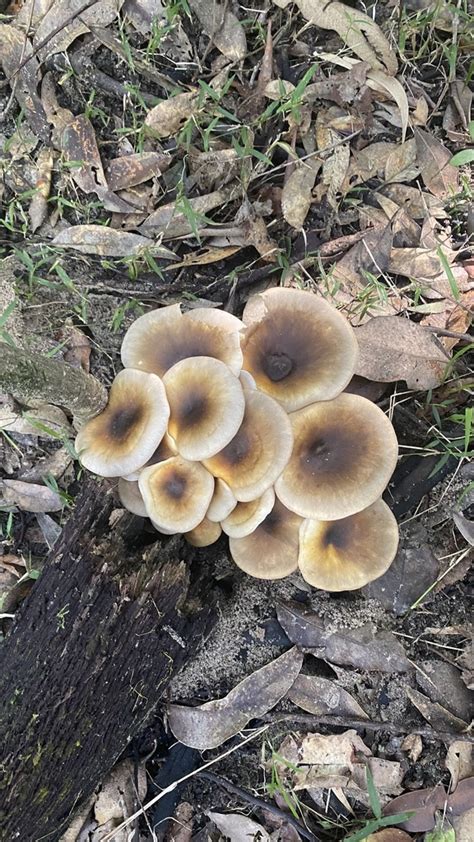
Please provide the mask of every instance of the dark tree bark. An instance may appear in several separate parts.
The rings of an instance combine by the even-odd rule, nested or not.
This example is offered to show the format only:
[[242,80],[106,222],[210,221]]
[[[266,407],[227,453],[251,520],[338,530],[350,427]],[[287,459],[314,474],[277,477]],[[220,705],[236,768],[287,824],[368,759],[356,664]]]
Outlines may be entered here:
[[144,545],[142,523],[130,516],[117,514],[112,489],[89,480],[46,567],[20,611],[0,651],[0,838],[3,842],[58,841],[82,801],[89,796],[146,721],[177,668],[191,654],[207,628],[211,613],[210,580],[203,567],[183,561],[183,545],[178,537]]

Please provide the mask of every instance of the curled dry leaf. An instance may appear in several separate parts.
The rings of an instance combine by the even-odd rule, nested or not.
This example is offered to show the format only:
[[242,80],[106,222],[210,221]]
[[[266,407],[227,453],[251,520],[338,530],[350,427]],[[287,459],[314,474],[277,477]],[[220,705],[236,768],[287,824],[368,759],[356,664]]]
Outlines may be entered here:
[[467,722],[472,719],[474,711],[474,696],[465,686],[460,676],[460,672],[455,665],[444,661],[422,661],[417,664],[420,668],[417,672],[417,682],[421,690],[428,696],[431,701],[440,703],[458,718]]
[[406,691],[410,700],[429,723],[435,730],[444,731],[452,731],[460,733],[467,729],[468,723],[456,716],[439,703],[430,701],[428,697],[413,688],[407,688]]
[[36,178],[35,191],[32,197],[28,211],[33,233],[38,229],[46,218],[48,205],[47,202],[49,196],[51,184],[51,178],[53,163],[53,151],[49,148],[45,146],[39,153],[36,163]]
[[138,185],[152,178],[160,175],[170,165],[171,159],[171,155],[167,153],[160,153],[151,151],[149,152],[135,153],[110,160],[105,169],[105,174],[109,188],[113,191],[119,190]]
[[37,48],[39,57],[42,61],[53,54],[63,51],[79,36],[89,31],[89,27],[105,27],[114,21],[122,5],[123,0],[99,0],[85,8],[84,0],[55,0],[41,20],[35,32],[33,43],[34,47]]
[[338,686],[334,681],[316,676],[299,675],[288,692],[287,698],[303,710],[316,715],[325,715],[344,716],[368,719],[367,714],[355,699],[343,688]]
[[321,162],[313,157],[297,164],[286,181],[282,190],[281,203],[283,216],[287,223],[296,229],[301,230],[307,215],[311,206],[312,198],[312,192],[318,172],[321,167]]
[[31,409],[20,414],[15,410],[0,406],[0,428],[12,433],[37,436],[43,438],[57,439],[57,436],[72,435],[74,431],[62,409],[51,404],[46,404],[35,409]]
[[416,157],[417,153],[415,140],[411,139],[401,144],[390,152],[386,160],[385,169],[385,182],[398,182],[411,181],[419,175],[419,168],[416,162]]
[[[393,77],[397,71],[397,60],[387,40],[378,26],[369,16],[359,10],[355,10],[336,0],[328,2],[324,0],[296,0],[296,4],[305,18],[320,28],[336,31],[346,45],[352,49],[360,58],[376,70],[385,71]],[[291,0],[273,0],[281,8],[286,8]]]
[[[26,35],[14,26],[0,23],[0,61],[5,75],[12,87],[16,78],[15,96],[19,104],[24,111],[28,122],[37,137],[47,144],[49,140],[50,129],[42,102],[37,93],[37,87],[39,79],[39,61],[33,54],[32,46]],[[18,72],[17,69],[25,60],[29,59]]]
[[[140,226],[140,230],[144,232],[163,233],[163,239],[170,239],[187,235],[194,231],[193,224],[190,218],[190,213],[181,212],[176,205],[176,201],[160,207],[149,216]],[[214,191],[209,194],[192,198],[187,200],[188,210],[195,215],[195,221],[198,226],[204,222],[199,218],[221,205],[239,198],[242,194],[242,187],[237,182],[223,189]]]
[[435,825],[435,814],[437,810],[444,810],[448,796],[441,784],[433,788],[420,790],[406,793],[392,800],[384,807],[383,814],[387,816],[413,811],[413,816],[403,822],[399,823],[404,830],[412,832],[423,832],[431,830]]
[[[369,230],[360,241],[353,246],[338,262],[332,271],[332,279],[342,286],[344,292],[349,293],[351,297],[356,298],[360,292],[367,284],[367,275],[369,274],[377,278],[387,270],[392,244],[392,231],[390,223],[382,226]],[[356,372],[365,376],[362,372]]]
[[231,842],[241,842],[255,840],[259,842],[271,842],[272,838],[262,825],[240,813],[228,813],[224,814],[210,811],[206,813],[210,819],[216,826],[222,835]]
[[69,226],[61,231],[52,241],[53,245],[71,248],[86,254],[97,254],[103,256],[119,257],[141,253],[144,249],[151,250],[157,256],[166,259],[173,259],[176,254],[161,246],[156,244],[151,240],[141,235],[114,229],[99,225],[85,225]]
[[17,480],[11,480],[0,480],[0,505],[9,506],[16,506],[23,511],[34,512],[53,512],[62,510],[63,503],[59,495],[54,491],[43,485],[28,483]]
[[196,91],[190,92],[183,92],[160,102],[149,111],[145,119],[145,127],[150,135],[160,138],[166,138],[179,132],[185,121],[197,113],[199,108],[198,101],[198,95]]
[[422,179],[427,188],[437,197],[443,199],[453,196],[459,189],[459,170],[449,163],[452,156],[443,144],[430,133],[422,129],[415,127],[414,132],[417,150],[417,161],[419,165]]
[[451,775],[451,791],[455,790],[460,780],[474,776],[474,745],[461,740],[454,740],[449,746],[446,758],[445,764]]
[[301,669],[303,657],[296,648],[292,648],[275,660],[258,670],[238,684],[222,699],[211,701],[194,708],[173,704],[168,707],[169,725],[175,737],[181,742],[191,747],[203,750],[217,747],[246,726],[251,719],[262,715],[272,708],[288,691]]
[[210,2],[206,0],[191,0],[190,4],[192,12],[196,14],[206,34],[217,49],[227,58],[232,61],[241,61],[247,54],[247,45],[245,32],[243,26],[237,18],[228,8],[226,3]]
[[368,379],[380,382],[394,382],[398,380],[405,380],[409,389],[422,390],[432,389],[442,383],[449,363],[449,358],[434,336],[418,324],[397,316],[384,316],[371,319],[361,326],[354,328],[359,346],[359,357],[356,373]]
[[394,561],[386,573],[363,588],[364,594],[369,598],[378,599],[385,608],[392,611],[399,616],[404,614],[430,587],[437,578],[439,571],[439,562],[426,540],[420,544],[419,535],[415,533],[412,541],[410,537],[404,536]]
[[405,209],[413,219],[418,220],[427,218],[431,216],[437,219],[442,219],[446,217],[446,213],[440,200],[428,193],[423,192],[419,189],[405,184],[392,183],[394,184],[386,184],[382,186],[380,192]]

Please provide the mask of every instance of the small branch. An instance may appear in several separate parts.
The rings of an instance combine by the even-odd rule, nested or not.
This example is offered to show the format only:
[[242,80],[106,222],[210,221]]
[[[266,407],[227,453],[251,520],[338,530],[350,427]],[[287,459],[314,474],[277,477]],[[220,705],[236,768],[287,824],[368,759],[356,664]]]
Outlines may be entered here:
[[459,344],[470,344],[474,343],[474,337],[468,334],[455,332],[447,329],[440,328],[433,326],[425,326],[426,329],[435,334],[440,336],[457,339]]
[[0,342],[0,389],[27,406],[38,406],[46,403],[50,403],[64,407],[71,413],[79,425],[100,412],[107,402],[107,392],[104,386],[91,375],[59,361],[32,354],[6,343]]

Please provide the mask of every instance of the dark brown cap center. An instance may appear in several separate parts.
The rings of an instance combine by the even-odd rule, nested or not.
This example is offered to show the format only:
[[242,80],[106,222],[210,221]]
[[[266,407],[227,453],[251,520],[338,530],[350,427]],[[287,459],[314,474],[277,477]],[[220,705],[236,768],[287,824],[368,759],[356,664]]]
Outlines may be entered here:
[[201,423],[208,411],[208,404],[207,400],[200,391],[189,391],[183,398],[180,404],[178,413],[181,424],[186,427],[192,427]]
[[285,352],[273,352],[265,355],[262,362],[262,367],[265,373],[272,382],[279,382],[288,376],[292,371],[294,367],[294,362]]
[[331,546],[339,550],[343,550],[346,548],[349,538],[349,531],[344,521],[340,522],[336,521],[327,528],[322,541],[324,547],[329,547]]
[[223,456],[229,465],[236,466],[243,462],[246,458],[248,456],[251,444],[248,434],[244,429],[241,429],[227,446],[223,449]]
[[164,486],[167,496],[175,500],[181,500],[185,493],[187,484],[186,479],[183,475],[175,471],[167,478]]
[[142,409],[139,405],[134,407],[120,408],[114,411],[109,422],[109,431],[111,438],[120,441],[124,440],[130,432],[130,431],[140,419],[142,415]]

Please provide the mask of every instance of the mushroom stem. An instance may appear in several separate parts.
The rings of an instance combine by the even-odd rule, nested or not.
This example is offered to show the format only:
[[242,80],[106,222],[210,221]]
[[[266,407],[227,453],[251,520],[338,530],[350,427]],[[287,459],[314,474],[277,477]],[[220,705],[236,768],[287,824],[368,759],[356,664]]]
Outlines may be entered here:
[[105,387],[92,376],[77,368],[73,368],[65,363],[29,353],[19,348],[0,341],[0,388],[23,404],[30,406],[37,406],[47,403],[55,404],[66,408],[73,416],[76,428],[99,413],[107,403],[107,393]]

